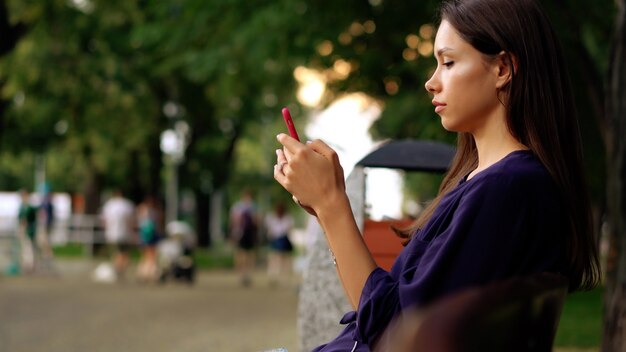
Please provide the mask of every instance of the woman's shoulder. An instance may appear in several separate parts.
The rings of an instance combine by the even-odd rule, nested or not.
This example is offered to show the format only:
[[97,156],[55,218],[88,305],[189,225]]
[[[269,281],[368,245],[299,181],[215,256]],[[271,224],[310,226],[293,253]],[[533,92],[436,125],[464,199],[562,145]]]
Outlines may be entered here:
[[532,193],[556,190],[556,185],[548,171],[531,150],[519,150],[511,153],[493,165],[479,173],[467,182],[473,188],[485,188],[492,189],[496,191],[503,191],[519,193],[522,192],[534,191]]

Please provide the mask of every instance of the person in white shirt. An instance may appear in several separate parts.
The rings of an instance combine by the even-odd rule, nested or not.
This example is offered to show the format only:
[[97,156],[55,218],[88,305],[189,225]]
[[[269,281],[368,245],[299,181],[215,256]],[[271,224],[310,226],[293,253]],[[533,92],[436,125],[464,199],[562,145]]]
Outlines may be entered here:
[[113,263],[117,276],[123,275],[129,263],[129,252],[134,233],[135,223],[135,207],[133,203],[124,197],[121,191],[114,191],[112,197],[103,205],[102,216],[105,232],[105,238],[109,246],[113,252]]

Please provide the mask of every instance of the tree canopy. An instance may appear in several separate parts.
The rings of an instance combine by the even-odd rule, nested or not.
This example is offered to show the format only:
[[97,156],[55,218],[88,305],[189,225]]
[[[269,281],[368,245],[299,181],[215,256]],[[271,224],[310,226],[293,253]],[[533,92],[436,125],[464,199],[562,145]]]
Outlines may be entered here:
[[[371,133],[380,138],[430,138],[453,142],[455,137],[442,129],[422,85],[435,65],[432,54],[438,0],[397,3],[383,0],[315,1],[172,0],[153,2],[142,0],[119,1],[89,0],[1,0],[7,11],[7,22],[21,36],[0,59],[0,95],[5,105],[0,143],[0,187],[8,189],[30,184],[33,155],[46,155],[48,176],[55,189],[91,194],[96,205],[100,190],[121,185],[137,200],[143,193],[161,193],[163,159],[159,147],[159,135],[177,120],[185,120],[191,131],[185,162],[181,165],[181,183],[204,199],[215,190],[233,183],[248,185],[256,179],[266,187],[273,187],[265,161],[272,162],[272,142],[265,140],[281,129],[279,108],[288,104],[296,117],[307,111],[296,102],[294,71],[299,66],[320,70],[328,87],[323,103],[327,103],[348,92],[365,92],[385,106]],[[603,146],[602,141],[603,91],[614,5],[612,1],[604,0],[589,6],[579,0],[543,1],[563,40],[576,89],[591,180],[598,203],[604,198]],[[237,149],[249,150],[245,165],[236,166]],[[168,118],[166,109],[174,107],[174,118]]]

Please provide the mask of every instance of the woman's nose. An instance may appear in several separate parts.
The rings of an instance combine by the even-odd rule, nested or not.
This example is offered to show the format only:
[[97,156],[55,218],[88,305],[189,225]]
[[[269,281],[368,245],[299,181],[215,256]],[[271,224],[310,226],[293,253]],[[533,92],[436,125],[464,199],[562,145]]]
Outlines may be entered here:
[[433,80],[434,78],[434,74],[430,79],[425,82],[425,88],[429,93],[433,93],[435,92],[435,88]]

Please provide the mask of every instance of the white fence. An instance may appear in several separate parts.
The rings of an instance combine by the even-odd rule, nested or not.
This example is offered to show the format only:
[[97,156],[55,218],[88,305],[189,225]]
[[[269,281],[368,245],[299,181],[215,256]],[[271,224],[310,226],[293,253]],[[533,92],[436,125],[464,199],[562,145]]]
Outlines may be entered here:
[[[48,237],[51,245],[63,245],[69,243],[77,243],[84,244],[87,253],[90,255],[94,244],[100,244],[105,243],[104,233],[98,216],[92,215],[74,214],[66,219],[57,219],[54,221]],[[17,238],[18,234],[18,221],[16,217],[0,217],[0,239],[6,239]],[[38,235],[44,230],[40,225],[37,231]]]
[[[79,243],[84,244],[86,253],[92,254],[93,244],[100,244],[105,242],[103,230],[100,218],[96,215],[72,214],[71,209],[71,198],[69,194],[63,193],[54,193],[52,199],[54,210],[54,218],[48,239],[52,245],[63,245],[69,243]],[[18,236],[18,216],[21,199],[19,193],[15,192],[0,192],[0,239],[9,240]],[[30,196],[30,203],[36,206],[40,203],[40,196],[35,193]],[[39,223],[37,233],[44,231],[43,224]]]

